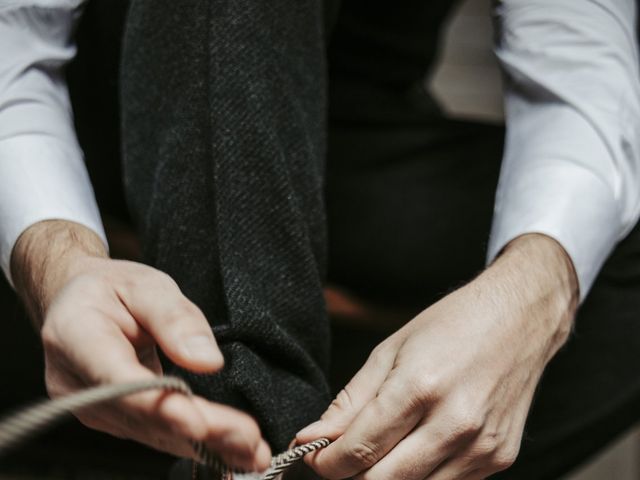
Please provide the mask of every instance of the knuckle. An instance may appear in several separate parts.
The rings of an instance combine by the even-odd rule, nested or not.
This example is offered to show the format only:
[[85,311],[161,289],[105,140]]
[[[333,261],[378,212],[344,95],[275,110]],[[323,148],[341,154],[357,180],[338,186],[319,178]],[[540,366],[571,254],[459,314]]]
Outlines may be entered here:
[[58,343],[58,336],[56,330],[52,325],[52,322],[45,322],[43,327],[41,331],[41,340],[45,351],[56,348]]
[[359,441],[352,445],[347,451],[347,456],[353,464],[359,471],[370,467],[376,464],[379,459],[379,455],[378,450],[375,445],[365,441]]
[[413,393],[424,402],[429,403],[435,401],[441,397],[442,390],[441,383],[435,375],[422,375],[410,381],[410,388]]
[[467,416],[466,418],[462,419],[458,425],[458,430],[462,437],[474,436],[481,430],[483,422],[478,418],[473,416]]
[[468,412],[460,413],[453,416],[452,423],[454,431],[454,437],[458,440],[468,439],[476,437],[483,427],[484,421],[480,416],[472,414]]
[[494,436],[484,436],[478,440],[474,449],[475,456],[480,457],[493,457],[496,453],[498,449],[499,445],[498,439]]
[[492,461],[492,470],[496,471],[496,472],[505,470],[512,466],[515,461],[515,458],[513,459],[505,457],[498,457]]
[[346,411],[352,408],[353,404],[353,401],[349,385],[347,385],[342,389],[331,403],[329,409],[329,410],[333,410]]
[[387,382],[379,398],[388,402],[388,407],[397,409],[404,407],[411,412],[417,409],[421,411],[426,411],[430,408],[442,398],[441,388],[439,383],[435,377],[428,376],[424,376],[409,378],[397,378]]
[[168,281],[168,276],[162,272],[154,270],[150,268],[146,268],[138,272],[137,271],[135,276],[131,278],[131,282],[135,288],[140,288],[144,289],[148,288],[152,286],[155,289],[161,286],[167,285]]
[[73,393],[73,389],[69,386],[68,377],[71,375],[67,371],[61,370],[59,366],[54,364],[47,357],[45,360],[45,369],[44,376],[46,392],[49,397],[53,399],[56,398]]
[[500,471],[505,470],[510,467],[514,464],[517,458],[519,451],[519,447],[511,447],[509,446],[504,448],[497,451],[493,459],[492,464],[496,471]]
[[120,272],[119,280],[127,291],[132,292],[146,291],[150,289],[156,290],[160,289],[165,290],[175,284],[169,275],[163,272],[144,265],[134,264],[132,268],[128,268]]
[[121,297],[126,298],[130,295],[134,295],[136,291],[143,287],[144,283],[144,272],[133,271],[127,274],[121,275],[114,278],[114,283],[117,287],[116,290],[120,295]]
[[162,271],[151,268],[147,268],[147,273],[149,281],[162,287],[169,289],[178,289],[177,283],[173,279],[170,275]]
[[393,355],[393,350],[388,342],[382,342],[375,347],[371,352],[368,358],[368,360],[376,364],[384,363],[386,361]]
[[433,386],[425,380],[421,378],[414,378],[403,376],[396,376],[387,380],[380,390],[373,404],[379,407],[381,415],[388,411],[395,411],[404,414],[413,414],[417,412],[425,412],[432,408],[439,398],[438,387]]
[[89,412],[82,412],[74,414],[80,423],[89,428],[95,430],[102,430],[102,422],[100,421],[98,416]]
[[63,335],[59,332],[59,328],[52,323],[54,322],[49,322],[44,325],[40,333],[40,339],[45,356],[45,361],[46,365],[64,363],[68,352],[63,339]]

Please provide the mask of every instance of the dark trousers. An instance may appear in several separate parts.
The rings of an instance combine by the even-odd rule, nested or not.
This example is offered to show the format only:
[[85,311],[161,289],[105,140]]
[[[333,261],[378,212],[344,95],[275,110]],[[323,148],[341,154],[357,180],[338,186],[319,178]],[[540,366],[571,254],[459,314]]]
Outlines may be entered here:
[[[329,333],[321,287],[328,281],[380,305],[417,311],[473,277],[483,266],[501,154],[502,128],[447,121],[421,85],[435,53],[438,29],[452,2],[408,2],[393,10],[383,1],[316,2],[308,0],[179,1],[133,1],[126,30],[122,77],[125,189],[142,238],[146,261],[169,273],[208,316],[228,361],[224,374],[215,376],[186,375],[198,393],[245,408],[256,415],[275,449],[284,448],[298,428],[320,415],[330,397],[325,377],[329,363]],[[638,228],[616,248],[579,313],[571,340],[549,365],[534,402],[518,462],[499,478],[557,478],[639,419],[640,379],[636,364],[640,345],[640,232]],[[361,365],[371,348],[385,335],[341,326],[333,331],[332,380],[336,389]]]

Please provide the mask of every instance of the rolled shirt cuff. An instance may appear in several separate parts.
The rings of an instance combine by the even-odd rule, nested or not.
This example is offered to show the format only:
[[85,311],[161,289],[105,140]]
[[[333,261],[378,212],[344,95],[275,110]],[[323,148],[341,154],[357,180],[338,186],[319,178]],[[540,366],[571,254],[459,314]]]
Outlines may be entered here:
[[529,233],[540,233],[555,239],[566,251],[573,263],[578,279],[581,303],[586,296],[605,261],[620,237],[618,225],[619,211],[610,188],[590,170],[577,166],[551,162],[545,166],[539,166],[534,173],[513,178],[497,195],[494,216],[486,262],[491,263],[508,243],[521,235]]
[[83,225],[97,234],[107,247],[106,237],[89,177],[83,161],[81,151],[77,145],[70,145],[52,136],[36,134],[27,134],[0,140],[0,265],[10,283],[13,285],[10,269],[11,254],[14,246],[20,235],[33,224],[46,220],[67,220]]

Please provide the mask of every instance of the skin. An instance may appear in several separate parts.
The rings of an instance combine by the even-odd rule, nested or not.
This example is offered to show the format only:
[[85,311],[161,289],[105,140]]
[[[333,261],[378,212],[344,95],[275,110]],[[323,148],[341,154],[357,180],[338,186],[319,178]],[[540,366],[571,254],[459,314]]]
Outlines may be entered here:
[[[300,443],[326,436],[335,441],[331,446],[307,457],[306,461],[324,478],[390,479],[480,479],[511,466],[516,457],[533,394],[546,364],[566,341],[572,325],[578,298],[577,280],[569,257],[555,241],[542,235],[525,235],[510,243],[499,258],[477,278],[424,311],[376,348],[364,366],[334,401],[319,421],[297,434]],[[144,379],[161,372],[157,348],[182,367],[198,372],[213,372],[222,368],[223,360],[205,317],[165,274],[143,265],[109,259],[99,238],[85,228],[69,222],[39,222],[22,234],[12,254],[12,275],[17,289],[41,333],[45,352],[47,389],[53,398],[87,386]],[[140,442],[180,456],[194,456],[187,439],[203,441],[233,466],[260,471],[268,466],[270,452],[253,420],[241,412],[195,397],[151,392],[132,396],[110,405],[76,413],[79,419],[90,427]]]
[[[47,221],[35,224],[22,234],[12,252],[11,267],[14,284],[41,335],[45,356],[45,376],[48,393],[53,398],[91,386],[147,379],[163,373],[157,352],[159,348],[175,363],[194,372],[207,373],[219,371],[225,364],[208,322],[200,310],[181,293],[175,282],[162,272],[138,263],[110,259],[101,240],[93,232],[75,223],[62,221]],[[202,441],[229,465],[255,471],[266,470],[270,461],[270,451],[255,421],[245,413],[195,396],[189,398],[178,393],[148,392],[130,396],[115,402],[76,412],[76,417],[86,426],[120,437],[135,440],[157,449],[183,457],[196,457],[189,440]]]
[[300,443],[326,436],[334,441],[330,446],[304,459],[324,479],[341,479],[354,476],[358,480],[428,480],[481,479],[509,467],[516,459],[533,395],[546,364],[566,341],[571,330],[578,299],[577,280],[570,260],[559,244],[544,235],[530,234],[512,241],[497,260],[473,281],[428,308],[377,347],[362,368],[332,403],[320,420],[297,434]]

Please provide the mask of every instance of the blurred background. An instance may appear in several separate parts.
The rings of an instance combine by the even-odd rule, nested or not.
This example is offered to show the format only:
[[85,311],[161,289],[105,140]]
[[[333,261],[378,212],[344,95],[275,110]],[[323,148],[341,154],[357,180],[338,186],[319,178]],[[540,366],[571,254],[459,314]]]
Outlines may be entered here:
[[[9,459],[0,459],[0,480],[77,478],[82,479],[133,479],[162,478],[171,459],[128,442],[114,441],[105,436],[86,430],[74,421],[70,421],[45,436],[40,437]],[[500,74],[491,50],[492,35],[488,0],[466,0],[454,14],[443,34],[444,45],[439,65],[429,83],[429,87],[443,107],[452,117],[477,120],[489,123],[501,123],[503,118]],[[2,326],[0,337],[0,415],[18,406],[44,396],[42,354],[36,335],[6,282],[0,281],[0,319]],[[136,256],[136,242],[127,229],[126,220],[116,214],[124,208],[118,189],[112,189],[120,174],[111,162],[99,161],[107,157],[117,158],[117,151],[89,152],[88,157],[97,158],[93,173],[99,197],[107,198],[102,204],[105,223],[117,246],[111,250],[123,257]],[[565,480],[590,480],[601,479],[640,480],[640,429],[630,427],[630,432],[571,475]],[[103,63],[106,70],[117,61],[118,37],[101,39],[104,45],[115,45],[104,52]],[[123,14],[123,9],[111,8],[96,14],[117,16]],[[101,134],[117,136],[117,132],[93,128]],[[101,102],[113,102],[114,96],[94,100]],[[80,123],[77,128],[89,131],[92,127]],[[158,469],[150,472],[150,464]],[[114,0],[112,5],[125,3]],[[105,72],[94,72],[102,77]]]

